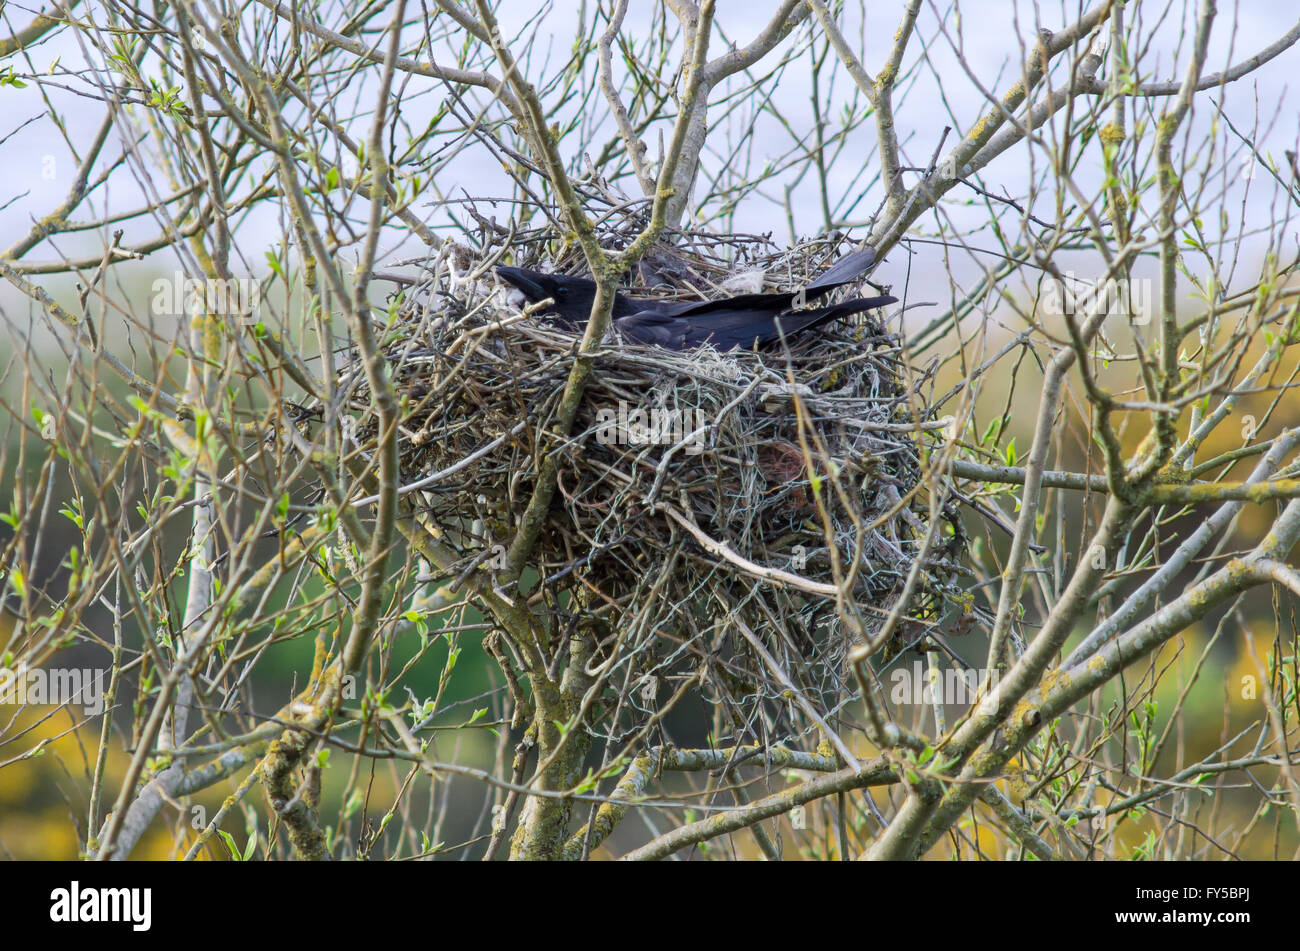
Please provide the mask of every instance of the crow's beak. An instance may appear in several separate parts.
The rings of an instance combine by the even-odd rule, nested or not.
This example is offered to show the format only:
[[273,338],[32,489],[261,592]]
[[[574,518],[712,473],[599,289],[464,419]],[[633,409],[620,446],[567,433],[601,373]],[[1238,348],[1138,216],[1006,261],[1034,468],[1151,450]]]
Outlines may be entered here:
[[497,266],[495,269],[499,276],[526,296],[530,302],[536,302],[551,296],[549,292],[538,282],[532,276],[532,272],[523,269],[506,266]]

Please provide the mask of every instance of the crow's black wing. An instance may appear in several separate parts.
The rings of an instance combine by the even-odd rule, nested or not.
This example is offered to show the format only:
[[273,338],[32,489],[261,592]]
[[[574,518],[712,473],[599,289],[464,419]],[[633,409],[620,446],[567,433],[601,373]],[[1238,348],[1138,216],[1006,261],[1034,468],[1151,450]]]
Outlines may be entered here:
[[[703,317],[720,318],[735,312],[743,312],[770,317],[791,307],[795,296],[793,292],[744,294],[710,301],[694,302],[659,302],[662,306],[651,308],[657,312],[670,316],[688,318]],[[638,305],[646,302],[637,300]]]
[[691,324],[686,320],[650,310],[644,310],[622,317],[617,317],[612,321],[616,329],[623,337],[633,342],[648,345],[655,345],[674,350],[686,349],[685,338]]
[[707,315],[703,321],[685,317],[691,327],[684,336],[684,346],[689,349],[708,343],[720,350],[736,348],[749,349],[755,346],[764,347],[786,338],[848,316],[896,302],[896,298],[885,295],[877,297],[851,300],[828,306],[776,314],[756,314],[752,311],[726,312],[720,311]]
[[637,343],[659,346],[678,351],[694,349],[708,343],[721,351],[739,347],[745,350],[774,336],[774,315],[771,311],[732,307],[727,309],[713,308],[701,317],[693,310],[687,317],[647,310],[614,321],[616,327],[625,338]]
[[714,320],[730,320],[734,311],[746,311],[768,319],[795,306],[795,300],[801,292],[804,301],[811,302],[842,286],[853,282],[874,264],[877,256],[873,248],[865,248],[844,256],[825,272],[798,292],[762,293],[747,294],[701,302],[674,302],[640,298],[628,299],[638,310],[673,317],[709,317]]
[[708,344],[722,351],[766,346],[780,340],[840,318],[895,302],[897,298],[881,296],[864,299],[857,299],[823,307],[779,314],[747,308],[713,309],[702,317],[693,312],[685,316],[643,311],[613,321],[619,332],[632,342],[660,346],[674,350],[689,350]]

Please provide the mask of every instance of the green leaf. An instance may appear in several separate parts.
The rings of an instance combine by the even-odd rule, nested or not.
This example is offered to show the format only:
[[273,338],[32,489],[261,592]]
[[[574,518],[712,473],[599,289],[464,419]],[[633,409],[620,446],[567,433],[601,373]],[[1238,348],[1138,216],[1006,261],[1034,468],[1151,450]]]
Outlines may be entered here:
[[231,857],[235,861],[243,861],[241,853],[237,848],[233,837],[227,832],[223,830],[218,830],[219,835],[226,846]]

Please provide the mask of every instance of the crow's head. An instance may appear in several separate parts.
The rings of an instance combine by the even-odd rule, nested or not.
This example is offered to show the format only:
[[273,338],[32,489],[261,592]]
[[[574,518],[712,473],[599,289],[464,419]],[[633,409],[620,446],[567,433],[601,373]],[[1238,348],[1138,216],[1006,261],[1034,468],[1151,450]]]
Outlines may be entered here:
[[[535,303],[549,298],[554,302],[544,313],[555,318],[558,323],[568,329],[577,329],[585,325],[589,317],[596,294],[596,283],[589,279],[557,274],[549,274],[517,267],[499,266],[495,269],[500,277],[516,290],[511,299],[518,306],[527,303]],[[523,301],[519,300],[515,295],[522,295]]]

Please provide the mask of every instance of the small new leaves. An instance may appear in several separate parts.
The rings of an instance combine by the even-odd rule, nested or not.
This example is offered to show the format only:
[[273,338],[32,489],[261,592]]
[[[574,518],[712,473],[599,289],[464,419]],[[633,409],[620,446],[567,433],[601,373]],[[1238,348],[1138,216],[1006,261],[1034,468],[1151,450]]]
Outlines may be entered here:
[[287,518],[290,504],[290,498],[288,492],[284,491],[277,505],[275,511],[274,519],[276,523],[282,525]]
[[11,86],[15,88],[26,88],[26,83],[17,77],[12,64],[0,71],[0,86]]
[[60,513],[74,523],[79,529],[84,530],[84,518],[81,508],[81,500],[77,497],[72,497],[61,506]]
[[433,716],[436,711],[436,702],[432,699],[428,699],[421,702],[414,704],[408,712],[410,718],[413,726],[420,726],[424,721]]
[[232,836],[223,830],[217,830],[224,842],[233,861],[249,861],[252,857],[257,845],[258,839],[256,835],[250,837],[242,853],[238,849]]

